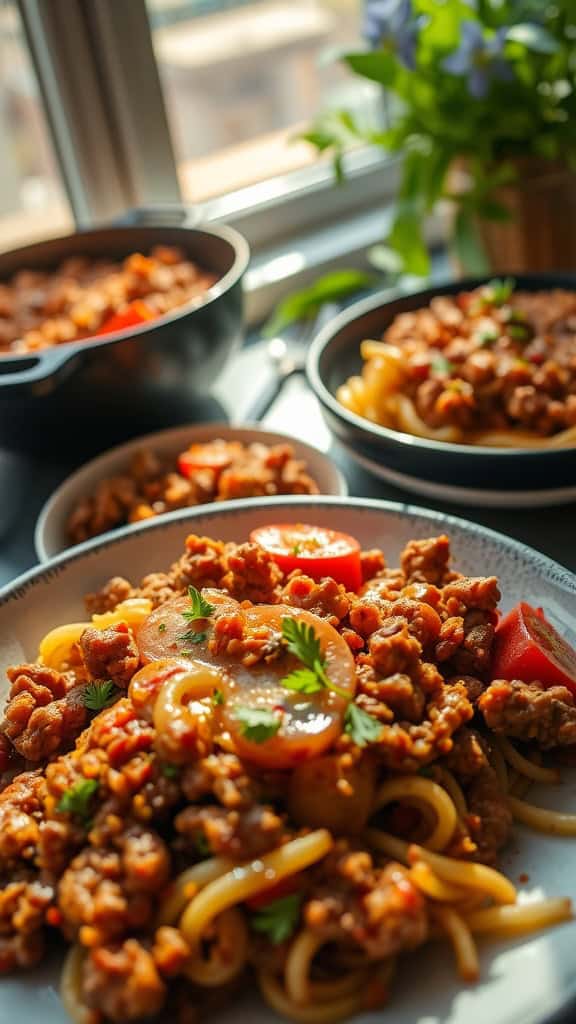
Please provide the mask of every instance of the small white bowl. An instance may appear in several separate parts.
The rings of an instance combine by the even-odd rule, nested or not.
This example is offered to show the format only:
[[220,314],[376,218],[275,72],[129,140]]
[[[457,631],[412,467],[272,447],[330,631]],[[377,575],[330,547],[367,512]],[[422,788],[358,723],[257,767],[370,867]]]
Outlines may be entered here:
[[148,448],[161,457],[175,456],[192,444],[206,442],[216,438],[227,440],[237,440],[246,444],[257,442],[269,445],[288,443],[293,447],[296,457],[306,462],[306,469],[316,482],[321,494],[344,497],[348,495],[348,485],[343,475],[329,457],[310,445],[289,435],[265,430],[257,425],[233,426],[226,423],[217,422],[178,427],[141,436],[107,451],[90,461],[66,479],[54,492],[42,508],[35,527],[34,543],[39,562],[45,562],[72,546],[67,539],[66,526],[70,513],[78,502],[91,494],[103,479],[125,472],[133,455],[143,448]]

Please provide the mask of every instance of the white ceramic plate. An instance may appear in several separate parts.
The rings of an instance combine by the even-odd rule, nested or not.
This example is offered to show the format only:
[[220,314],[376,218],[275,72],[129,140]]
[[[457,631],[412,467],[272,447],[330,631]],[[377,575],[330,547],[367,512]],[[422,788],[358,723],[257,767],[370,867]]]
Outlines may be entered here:
[[[309,521],[353,533],[365,546],[382,546],[392,566],[409,538],[447,532],[451,537],[456,565],[468,574],[497,574],[500,578],[505,610],[522,598],[542,605],[562,633],[576,645],[576,577],[538,552],[484,528],[438,513],[384,502],[307,497],[277,500],[272,507],[254,499],[170,514],[115,536],[85,544],[24,576],[0,592],[0,671],[16,660],[34,657],[40,636],[56,624],[76,620],[82,612],[82,596],[116,573],[136,580],[153,569],[163,569],[180,554],[186,534],[192,530],[227,540],[243,540],[252,528],[272,520]],[[384,1019],[406,1024],[541,1024],[576,997],[576,924],[569,924],[525,939],[483,945],[481,982],[472,988],[457,981],[450,951],[445,945],[431,945],[403,959],[389,1011],[359,1017],[355,1024],[376,1024]],[[502,867],[516,883],[521,873],[527,873],[526,897],[567,895],[576,900],[575,840],[548,838],[517,827],[515,839],[502,859]],[[67,1024],[57,994],[57,968],[49,965],[38,971],[1,981],[0,1024]],[[277,1019],[255,996],[249,995],[213,1019],[209,1024],[269,1024]],[[533,795],[556,808],[576,809],[576,778],[566,780],[556,791]]]
[[232,426],[226,423],[215,422],[173,428],[145,435],[113,448],[93,459],[65,480],[54,492],[42,508],[35,527],[34,544],[39,560],[44,562],[70,548],[66,533],[66,525],[70,512],[79,501],[92,494],[103,479],[125,472],[132,456],[145,447],[163,458],[177,455],[193,443],[203,443],[217,438],[240,441],[246,444],[257,442],[269,445],[288,443],[292,445],[297,458],[305,461],[307,470],[317,483],[321,494],[343,496],[348,494],[347,482],[329,456],[303,441],[288,434],[266,430],[256,424]]

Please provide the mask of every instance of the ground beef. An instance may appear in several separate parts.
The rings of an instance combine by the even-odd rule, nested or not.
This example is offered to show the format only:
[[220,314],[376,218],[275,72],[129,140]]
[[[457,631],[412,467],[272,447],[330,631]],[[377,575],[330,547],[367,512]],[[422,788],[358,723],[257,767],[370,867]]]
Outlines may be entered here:
[[479,735],[471,729],[463,728],[455,736],[452,750],[445,760],[446,767],[453,771],[464,790],[469,812],[466,822],[475,846],[470,852],[474,860],[480,860],[489,864],[496,864],[498,852],[508,839],[512,824],[512,816],[507,804],[506,795],[502,790],[495,772],[489,762],[484,745]]
[[421,581],[440,586],[450,574],[448,567],[450,556],[450,540],[445,534],[435,538],[419,540],[413,540],[408,543],[401,554],[401,567],[408,581]]
[[85,848],[72,862],[61,878],[58,890],[59,905],[64,919],[63,929],[69,938],[79,935],[83,944],[91,946],[114,939],[148,924],[152,917],[156,902],[169,878],[170,860],[167,847],[157,834],[137,826],[131,826],[117,838],[113,848]]
[[86,595],[85,600],[85,604],[87,611],[90,615],[95,614],[99,614],[113,610],[120,603],[134,596],[134,591],[132,586],[129,581],[121,577],[112,577],[100,591]]
[[43,799],[46,787],[45,779],[37,772],[28,772],[18,775],[0,794],[0,868],[4,871],[14,867],[21,861],[32,862],[36,855],[36,850],[39,838],[39,826],[42,819],[43,807]]
[[227,572],[222,578],[221,584],[231,595],[239,600],[249,600],[255,603],[273,603],[277,601],[276,590],[283,577],[282,572],[267,552],[255,544],[246,543],[236,546],[228,552],[226,558]]
[[344,619],[350,610],[350,601],[346,594],[345,587],[331,578],[327,578],[317,582],[305,575],[297,574],[291,578],[280,592],[279,598],[280,602],[297,608],[303,609],[326,619],[332,625],[337,627],[340,621]]
[[494,624],[488,617],[491,613],[480,611],[469,611],[463,619],[463,641],[453,652],[447,666],[447,671],[465,674],[484,676],[490,671],[492,648],[495,632]]
[[190,956],[191,949],[180,931],[176,928],[168,926],[161,926],[156,932],[152,952],[153,960],[163,976],[171,977],[177,975],[181,970]]
[[488,577],[462,577],[446,584],[442,590],[442,601],[449,615],[465,615],[469,609],[491,611],[495,609],[501,597],[498,585],[498,579],[494,576]]
[[138,596],[145,598],[150,600],[153,608],[159,607],[175,597],[178,592],[173,585],[170,576],[165,573],[152,573],[144,577],[138,589]]
[[572,694],[568,689],[559,685],[544,689],[539,682],[526,683],[517,681],[496,680],[492,683],[480,699],[478,705],[487,725],[491,730],[525,741],[534,741],[543,749],[576,744],[576,708]]
[[11,683],[2,729],[4,734],[12,743],[16,751],[28,762],[43,761],[69,745],[81,732],[87,721],[88,713],[83,701],[83,687],[77,684],[73,673],[62,673],[46,666],[27,664],[8,669],[7,675]]
[[167,989],[161,978],[152,954],[137,939],[129,938],[118,945],[102,945],[91,950],[84,963],[82,975],[82,990],[83,1000],[88,1007],[100,1011],[110,1020],[119,1022],[151,1018],[160,1011],[166,999]]
[[177,816],[175,823],[176,830],[190,840],[193,848],[198,848],[198,840],[204,840],[212,854],[220,855],[240,860],[257,858],[280,845],[284,829],[282,820],[271,807],[254,806],[247,810],[230,810],[220,807],[188,807]]
[[43,929],[46,911],[53,898],[53,889],[36,881],[13,881],[4,886],[0,891],[0,973],[8,972],[18,968],[29,968],[40,961],[44,950],[44,942]]
[[133,674],[137,671],[140,662],[138,648],[128,626],[121,622],[101,631],[92,627],[85,629],[80,639],[82,658],[89,677],[95,680],[111,680],[116,686],[126,689]]
[[385,959],[401,951],[414,949],[426,940],[428,933],[428,919],[425,899],[409,880],[407,870],[393,862],[380,869],[375,867],[369,854],[365,852],[350,852],[340,842],[323,865],[322,882],[317,886],[313,885],[313,895],[304,906],[303,914],[306,926],[329,942],[359,946],[368,958],[376,960]]
[[169,574],[170,584],[176,592],[181,592],[186,590],[188,586],[193,585],[199,589],[206,587],[219,587],[226,568],[224,558],[225,546],[223,542],[191,534],[186,538],[184,555],[172,567]]
[[181,780],[182,792],[191,803],[202,801],[207,797],[213,797],[224,807],[230,810],[246,809],[259,800],[261,787],[257,781],[247,774],[245,766],[235,754],[217,752],[185,768]]
[[447,680],[448,685],[456,685],[463,686],[466,691],[468,699],[473,706],[475,706],[486,687],[485,683],[479,679],[473,676],[462,675],[458,675]]
[[360,558],[363,583],[370,580],[385,569],[385,559],[383,553],[380,549],[361,550]]

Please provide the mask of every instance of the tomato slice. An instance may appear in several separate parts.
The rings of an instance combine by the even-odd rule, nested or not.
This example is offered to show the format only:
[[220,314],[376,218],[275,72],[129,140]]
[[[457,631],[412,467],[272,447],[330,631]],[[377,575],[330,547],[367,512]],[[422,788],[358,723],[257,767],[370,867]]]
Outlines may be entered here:
[[576,695],[576,652],[548,621],[541,609],[536,609],[522,601],[502,618],[496,629],[493,652],[492,673],[494,679],[521,680],[526,682],[539,681],[546,687],[562,683]]
[[141,324],[156,317],[154,311],[142,300],[137,299],[128,304],[123,310],[116,313],[109,317],[100,327],[97,333],[98,335],[105,334],[128,329]]
[[[268,770],[287,770],[301,762],[318,756],[329,748],[341,732],[348,699],[328,689],[309,694],[289,690],[282,686],[282,679],[296,668],[303,667],[292,655],[281,654],[248,666],[234,657],[221,657],[219,663],[224,670],[222,687],[225,699],[221,709],[222,719],[230,734],[238,755]],[[327,675],[336,686],[352,697],[355,691],[356,679],[353,655],[343,638],[324,620],[306,611],[298,611],[297,619],[313,627],[320,644]],[[295,608],[279,605],[261,605],[241,609],[245,621],[244,635],[270,639],[271,650],[281,635],[283,618],[295,618]],[[248,737],[240,713],[243,708],[271,711],[278,715],[281,724],[276,734],[260,742]]]
[[[205,587],[201,594],[215,609],[211,619],[200,619],[194,622],[187,621],[184,613],[190,610],[190,601],[187,595],[180,596],[155,609],[146,619],[137,631],[136,640],[143,663],[186,657],[185,652],[190,652],[189,656],[212,664],[214,660],[208,652],[208,643],[215,619],[222,615],[234,614],[239,608],[238,602],[227,594],[221,591]],[[183,638],[186,633],[201,635],[202,639],[198,641]]]
[[325,577],[330,577],[343,584],[351,591],[357,591],[362,583],[362,577],[360,557],[360,546],[357,540],[350,535],[322,527],[305,524],[275,524],[258,528],[252,531],[250,539],[269,553],[277,564],[287,573],[297,568],[317,581]]
[[178,470],[183,477],[190,478],[197,470],[208,469],[218,472],[223,470],[231,464],[235,456],[241,452],[242,446],[238,443],[229,443],[217,440],[209,443],[199,443],[193,444],[184,452],[179,455],[177,460]]

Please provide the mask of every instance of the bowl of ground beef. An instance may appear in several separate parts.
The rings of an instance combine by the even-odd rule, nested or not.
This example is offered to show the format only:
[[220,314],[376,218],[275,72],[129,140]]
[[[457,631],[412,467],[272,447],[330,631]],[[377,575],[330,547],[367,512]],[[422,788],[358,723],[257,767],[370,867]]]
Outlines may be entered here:
[[224,423],[209,423],[169,429],[137,438],[103,453],[83,466],[63,482],[44,505],[35,528],[35,548],[40,561],[46,561],[70,547],[121,527],[133,525],[181,509],[245,498],[324,494],[342,496],[348,493],[346,480],[329,457],[314,447],[287,435],[265,430],[257,426],[233,427]]
[[341,442],[368,468],[389,481],[423,495],[482,504],[543,504],[576,498],[576,277],[568,275],[521,275],[505,280],[470,279],[391,298],[387,291],[355,304],[323,328],[312,344],[308,361],[308,376],[328,424]]

